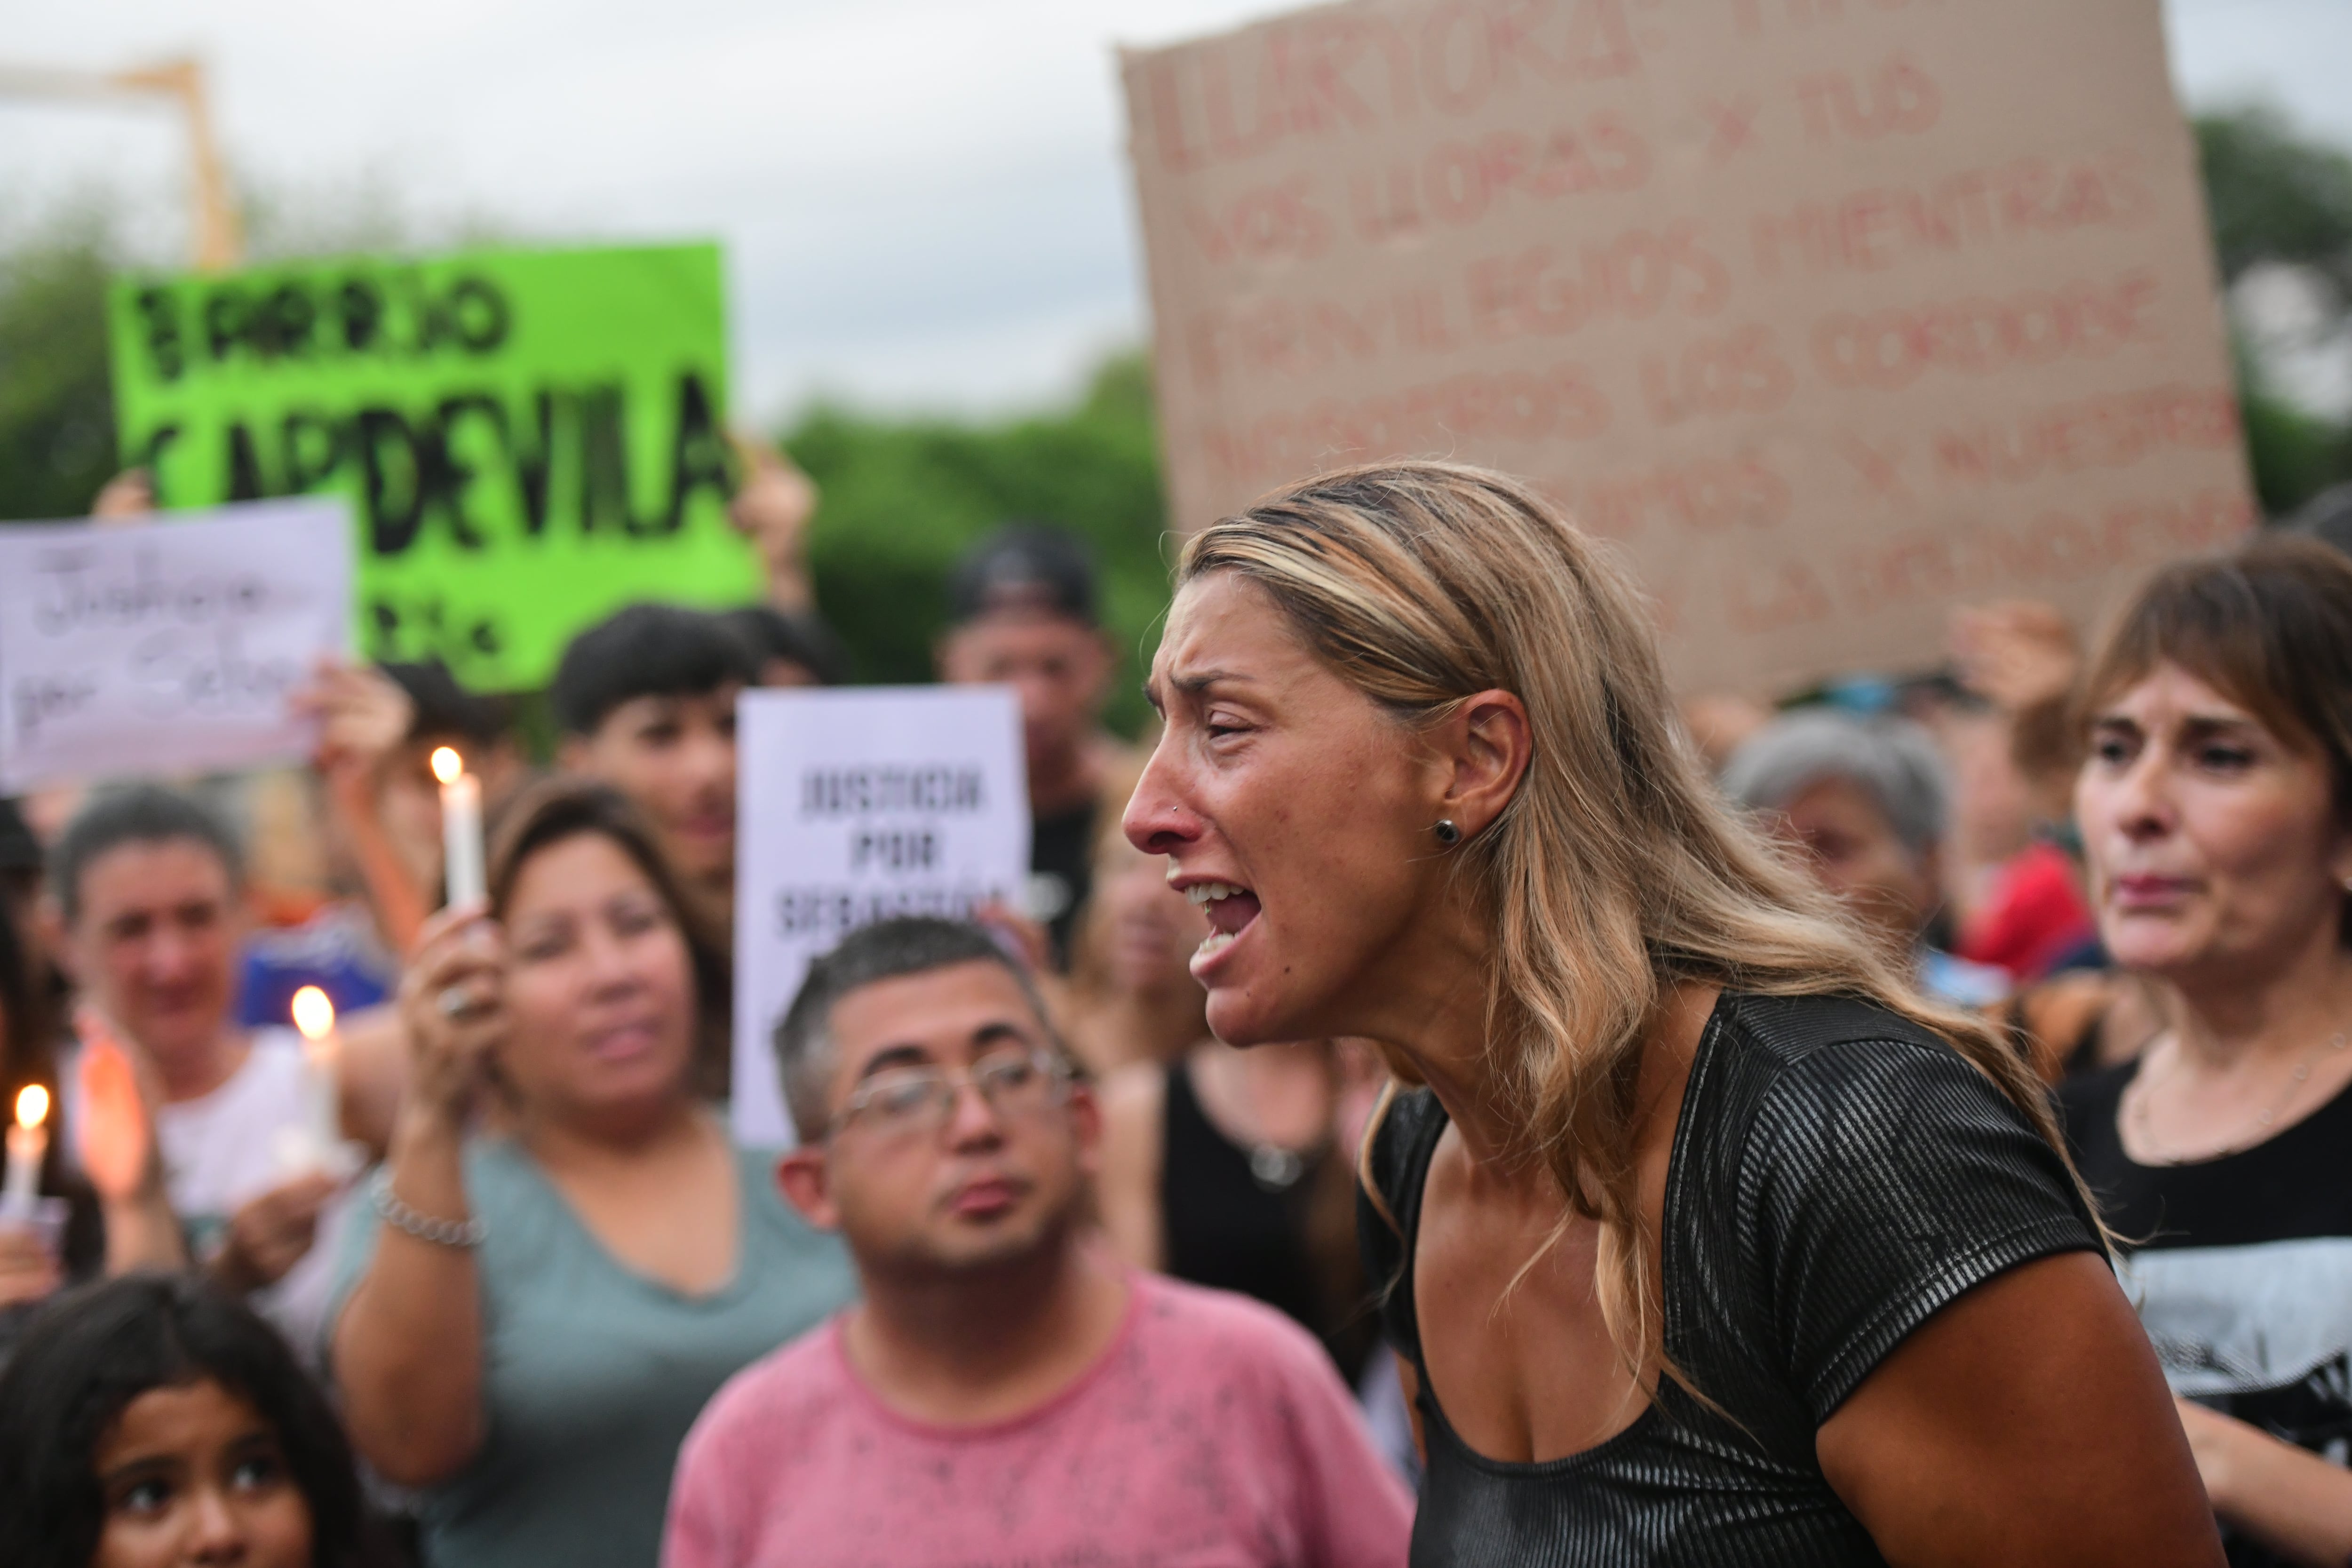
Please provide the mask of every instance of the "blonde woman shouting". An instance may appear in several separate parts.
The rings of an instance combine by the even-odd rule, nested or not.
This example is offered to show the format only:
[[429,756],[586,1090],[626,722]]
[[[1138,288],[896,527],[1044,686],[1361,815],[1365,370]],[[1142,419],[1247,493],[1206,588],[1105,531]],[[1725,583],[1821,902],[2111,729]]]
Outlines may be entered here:
[[1416,1564],[2218,1564],[2220,1546],[2159,1370],[2116,1283],[2037,1085],[1985,1026],[1932,1006],[1716,798],[1675,731],[1653,635],[1633,590],[1554,508],[1515,481],[1473,469],[1416,463],[1336,473],[1277,494],[1192,539],[1149,689],[1166,727],[1127,813],[1128,834],[1207,909],[1213,928],[1193,961],[1215,1032],[1234,1045],[1362,1035],[1416,1088],[1386,1109],[1369,1147],[1368,1260],[1410,1381],[1428,1468],[1412,1555]]

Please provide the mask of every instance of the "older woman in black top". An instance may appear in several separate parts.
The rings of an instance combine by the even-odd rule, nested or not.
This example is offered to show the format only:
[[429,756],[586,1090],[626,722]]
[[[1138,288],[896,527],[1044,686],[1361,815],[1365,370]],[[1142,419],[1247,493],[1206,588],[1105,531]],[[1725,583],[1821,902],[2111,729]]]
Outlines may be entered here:
[[1392,1105],[1372,1141],[1370,1255],[1415,1394],[1428,1468],[1413,1559],[1460,1564],[2218,1563],[2220,1548],[2159,1371],[2109,1269],[2036,1086],[1988,1029],[1926,1004],[1713,796],[1675,734],[1654,640],[1633,591],[1544,500],[1501,476],[1435,464],[1327,475],[1192,538],[1149,689],[1167,724],[1126,816],[1129,836],[1208,910],[1213,929],[1193,961],[1216,1032],[1235,1044],[1362,1035],[1421,1089]]
[[2171,1023],[2136,1062],[2069,1082],[2063,1096],[2082,1169],[2130,1253],[2127,1279],[2175,1392],[2234,1564],[2346,1563],[2352,1552],[2352,563],[2315,542],[2267,540],[2221,559],[2184,563],[2152,579],[2109,637],[2085,687],[2090,748],[2075,797],[2105,945],[2120,965],[2163,983],[2175,1000]]

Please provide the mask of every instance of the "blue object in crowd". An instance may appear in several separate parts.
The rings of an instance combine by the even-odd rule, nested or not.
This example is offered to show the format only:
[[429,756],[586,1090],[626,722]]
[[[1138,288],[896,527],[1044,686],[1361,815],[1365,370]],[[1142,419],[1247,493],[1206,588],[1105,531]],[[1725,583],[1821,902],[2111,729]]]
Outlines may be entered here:
[[1879,675],[1853,675],[1835,679],[1826,683],[1823,689],[1823,698],[1829,705],[1864,718],[1885,714],[1895,707],[1898,693],[1895,683]]
[[304,985],[317,985],[326,992],[340,1016],[383,1002],[391,995],[397,974],[376,942],[363,912],[352,905],[330,905],[299,927],[262,931],[249,939],[243,953],[236,1018],[243,1027],[289,1024],[293,994]]

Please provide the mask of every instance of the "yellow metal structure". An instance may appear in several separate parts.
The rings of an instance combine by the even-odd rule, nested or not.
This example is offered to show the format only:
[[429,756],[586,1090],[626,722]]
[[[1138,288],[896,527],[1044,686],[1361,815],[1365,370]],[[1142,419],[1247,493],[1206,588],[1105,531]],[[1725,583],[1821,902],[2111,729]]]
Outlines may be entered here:
[[0,64],[0,96],[100,99],[127,95],[166,98],[178,104],[186,128],[192,162],[194,262],[200,270],[221,270],[238,265],[243,256],[242,225],[215,139],[201,63],[185,58],[140,68],[110,73],[82,72]]

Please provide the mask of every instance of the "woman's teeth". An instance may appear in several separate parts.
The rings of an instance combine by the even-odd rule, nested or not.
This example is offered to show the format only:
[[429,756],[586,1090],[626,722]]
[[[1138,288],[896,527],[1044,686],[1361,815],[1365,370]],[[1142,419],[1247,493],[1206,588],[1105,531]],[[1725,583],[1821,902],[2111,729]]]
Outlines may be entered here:
[[1244,887],[1218,881],[1204,881],[1183,889],[1188,900],[1206,911],[1212,928],[1196,951],[1196,957],[1211,956],[1231,944],[1244,929],[1254,921],[1260,909],[1255,896]]

